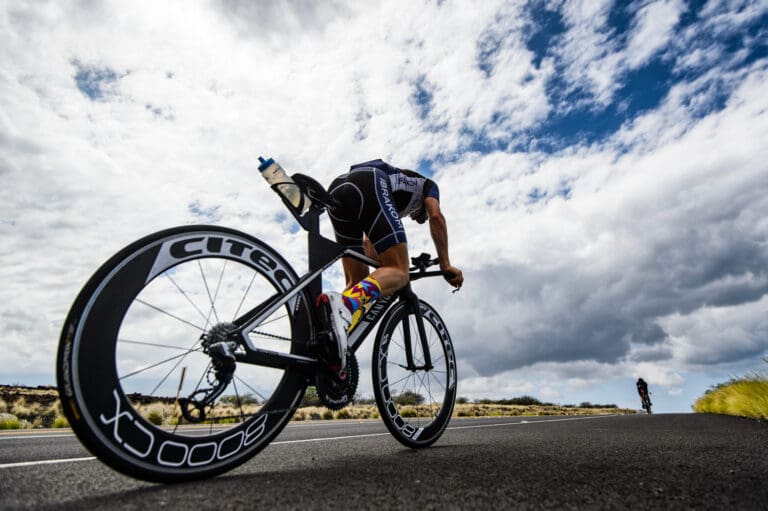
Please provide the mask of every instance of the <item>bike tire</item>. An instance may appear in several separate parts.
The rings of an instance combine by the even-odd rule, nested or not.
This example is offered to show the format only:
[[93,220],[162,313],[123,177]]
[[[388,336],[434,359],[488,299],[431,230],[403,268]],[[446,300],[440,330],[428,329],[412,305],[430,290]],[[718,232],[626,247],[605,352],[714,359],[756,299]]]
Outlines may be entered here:
[[402,444],[411,448],[421,448],[429,446],[439,439],[451,419],[456,397],[457,370],[454,349],[447,327],[436,311],[428,303],[419,300],[433,366],[431,370],[409,370],[406,366],[406,358],[403,340],[404,328],[410,328],[412,332],[413,357],[416,364],[424,363],[423,350],[419,337],[414,313],[406,302],[400,302],[391,308],[384,317],[374,343],[372,369],[374,394],[381,417],[391,434]]
[[[76,299],[63,326],[57,358],[57,381],[65,415],[80,441],[103,462],[126,475],[154,482],[181,482],[211,477],[241,465],[265,447],[285,427],[303,397],[308,377],[296,368],[272,369],[239,363],[227,388],[234,403],[229,409],[222,398],[210,405],[210,417],[201,424],[188,427],[177,417],[178,401],[173,405],[172,426],[156,425],[137,401],[136,392],[142,396],[178,397],[200,388],[205,377],[211,378],[210,357],[190,341],[225,315],[229,318],[290,287],[299,277],[282,257],[260,240],[235,230],[214,226],[185,226],[165,230],[140,239],[113,256],[88,281]],[[248,333],[251,343],[271,343],[286,352],[305,354],[306,348],[294,340],[311,338],[312,322],[307,294],[303,292],[264,322],[264,330]],[[245,398],[258,402],[248,409]],[[236,289],[242,296],[226,293]],[[194,375],[186,379],[187,368]],[[156,384],[151,393],[144,390]],[[158,356],[157,365],[149,363]],[[166,353],[175,354],[165,361]]]

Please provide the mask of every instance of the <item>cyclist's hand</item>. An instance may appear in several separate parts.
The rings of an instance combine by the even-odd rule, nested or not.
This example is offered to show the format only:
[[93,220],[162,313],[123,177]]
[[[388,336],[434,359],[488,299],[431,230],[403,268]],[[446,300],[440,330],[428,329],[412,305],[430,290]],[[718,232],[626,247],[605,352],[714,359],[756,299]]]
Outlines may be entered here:
[[462,271],[458,268],[450,265],[445,267],[441,267],[444,277],[448,282],[450,284],[458,289],[462,286],[464,280]]

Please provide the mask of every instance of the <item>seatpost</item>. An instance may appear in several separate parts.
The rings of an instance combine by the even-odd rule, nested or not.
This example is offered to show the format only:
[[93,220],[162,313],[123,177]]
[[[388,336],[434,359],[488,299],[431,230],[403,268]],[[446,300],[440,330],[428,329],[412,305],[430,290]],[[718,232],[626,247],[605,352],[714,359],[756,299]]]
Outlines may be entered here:
[[[307,239],[308,249],[308,259],[309,271],[311,272],[323,266],[324,262],[322,259],[318,244],[314,239],[319,236],[319,218],[320,214],[312,208],[306,214],[305,224],[304,226],[308,233]],[[322,278],[320,277],[312,281],[308,287],[310,294],[314,298],[322,294]]]

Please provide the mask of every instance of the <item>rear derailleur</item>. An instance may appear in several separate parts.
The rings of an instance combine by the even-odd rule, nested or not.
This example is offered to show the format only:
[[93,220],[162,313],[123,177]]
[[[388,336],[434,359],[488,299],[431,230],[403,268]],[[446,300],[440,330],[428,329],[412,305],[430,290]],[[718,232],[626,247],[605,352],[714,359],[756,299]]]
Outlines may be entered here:
[[236,340],[231,340],[230,334],[236,327],[230,323],[221,323],[214,326],[200,337],[200,341],[204,353],[210,356],[211,360],[205,379],[210,387],[197,390],[185,398],[179,398],[179,403],[183,417],[188,421],[194,423],[203,422],[206,418],[206,409],[213,406],[214,402],[225,390],[233,378],[236,367],[236,359],[234,353],[238,344]]

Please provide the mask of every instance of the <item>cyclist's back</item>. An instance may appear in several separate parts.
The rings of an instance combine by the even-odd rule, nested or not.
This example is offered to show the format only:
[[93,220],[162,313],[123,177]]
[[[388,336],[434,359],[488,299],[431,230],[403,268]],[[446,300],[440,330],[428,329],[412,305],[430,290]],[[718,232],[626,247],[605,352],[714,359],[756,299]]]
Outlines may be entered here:
[[439,201],[439,189],[436,183],[432,180],[414,171],[395,167],[379,159],[357,164],[351,166],[350,172],[365,169],[377,169],[387,175],[397,211],[400,218],[410,215],[421,224],[427,219],[421,216],[424,207],[423,202],[426,197],[433,197]]

